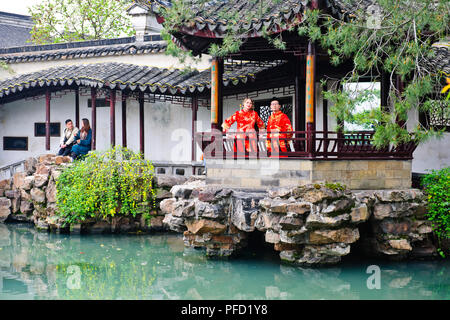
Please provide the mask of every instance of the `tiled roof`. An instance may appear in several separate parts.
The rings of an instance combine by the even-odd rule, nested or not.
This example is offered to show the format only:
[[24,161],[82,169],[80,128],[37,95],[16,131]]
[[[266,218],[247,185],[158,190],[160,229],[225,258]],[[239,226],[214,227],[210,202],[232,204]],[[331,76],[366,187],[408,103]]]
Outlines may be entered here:
[[[124,90],[126,89],[146,91],[163,94],[180,94],[200,92],[210,88],[210,70],[185,72],[180,69],[167,69],[119,63],[102,63],[98,64],[91,64],[64,66],[43,70],[0,81],[0,103],[2,98],[33,88],[71,85],[86,86]],[[226,64],[223,78],[225,86],[241,84],[255,78],[258,73],[276,65],[274,64],[259,65],[251,64],[244,64],[240,66],[230,66]]]
[[147,36],[144,42],[136,42],[134,37],[77,42],[56,44],[36,46],[30,46],[0,49],[0,61],[4,61],[8,63],[14,63],[40,61],[53,60],[63,60],[103,56],[143,54],[152,53],[164,52],[167,46],[165,42],[161,41],[161,37],[159,36]]
[[433,44],[433,48],[435,51],[435,55],[436,56],[431,59],[430,63],[436,70],[445,72],[446,74],[450,76],[450,40],[446,40]]
[[28,44],[27,40],[28,41],[31,37],[30,32],[32,28],[33,24],[30,16],[21,15],[5,12],[0,12],[0,48],[4,48],[16,46],[22,46]]
[[[183,29],[183,33],[193,34],[201,30],[212,37],[220,37],[228,26],[228,21],[218,13],[223,12],[240,17],[247,17],[256,16],[249,21],[241,21],[232,27],[236,29],[243,28],[249,32],[248,36],[260,36],[264,26],[270,32],[279,32],[286,29],[293,23],[301,20],[301,15],[306,5],[311,0],[286,0],[282,1],[276,0],[269,0],[265,1],[265,5],[271,10],[260,15],[260,5],[258,1],[226,0],[213,0],[205,2],[201,1],[191,1],[193,13],[196,16],[190,25],[185,25]],[[152,0],[136,0],[134,1],[149,6],[155,13],[159,13],[160,8],[170,6],[170,1]],[[198,6],[199,2],[203,3]]]

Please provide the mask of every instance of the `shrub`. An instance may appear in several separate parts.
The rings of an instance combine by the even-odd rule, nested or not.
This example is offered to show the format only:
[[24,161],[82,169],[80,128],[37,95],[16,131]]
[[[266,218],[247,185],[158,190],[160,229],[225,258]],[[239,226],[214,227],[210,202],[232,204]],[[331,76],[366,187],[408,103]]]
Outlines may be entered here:
[[152,183],[154,168],[150,161],[141,158],[141,155],[119,146],[103,152],[91,152],[82,159],[75,161],[72,166],[63,171],[57,182],[57,195],[58,215],[65,218],[66,223],[75,223],[83,221],[88,217],[102,219],[119,215],[130,215],[135,216],[141,209],[138,204],[144,202],[150,202],[154,205],[155,198]]
[[[450,238],[450,167],[447,167],[440,170],[434,170],[429,174],[425,175],[422,180],[422,184],[424,188],[424,191],[427,196],[428,207],[428,211],[427,215],[428,219],[432,221],[432,227],[439,241]],[[443,252],[439,248],[439,253],[444,256]]]

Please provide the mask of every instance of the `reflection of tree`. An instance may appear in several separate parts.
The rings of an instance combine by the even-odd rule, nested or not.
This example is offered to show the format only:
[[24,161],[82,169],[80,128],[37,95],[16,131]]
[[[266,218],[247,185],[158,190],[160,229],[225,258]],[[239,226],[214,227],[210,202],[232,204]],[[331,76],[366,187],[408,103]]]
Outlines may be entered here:
[[[40,233],[31,228],[18,225],[10,226],[0,225],[0,283],[4,277],[5,288],[15,286],[14,297],[28,299],[227,299],[420,299],[449,298],[450,263],[445,261],[388,263],[356,261],[325,268],[300,268],[280,263],[278,259],[262,259],[260,254],[240,256],[232,260],[211,260],[206,258],[203,251],[191,249],[183,250],[181,236],[172,234],[139,236],[117,235],[88,235],[74,236]],[[382,290],[369,290],[366,285],[368,275],[365,270],[369,264],[380,264]],[[81,272],[81,289],[68,289],[67,284],[69,266],[78,266]],[[6,296],[0,287],[0,299]]]

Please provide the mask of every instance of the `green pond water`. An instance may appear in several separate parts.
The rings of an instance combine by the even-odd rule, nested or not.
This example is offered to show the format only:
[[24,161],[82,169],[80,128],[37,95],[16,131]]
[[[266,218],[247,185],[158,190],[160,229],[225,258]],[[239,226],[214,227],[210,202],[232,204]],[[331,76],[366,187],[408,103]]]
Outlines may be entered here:
[[[169,234],[139,235],[63,235],[38,232],[28,225],[18,224],[0,225],[0,299],[215,299],[450,299],[450,260],[403,262],[370,261],[354,258],[346,259],[341,265],[324,268],[299,268],[280,263],[277,253],[270,250],[252,249],[236,258],[224,261],[207,259],[201,250],[185,249],[181,235]],[[376,274],[366,272],[369,265],[376,265],[380,268],[379,289],[368,289],[368,278]],[[369,283],[376,284],[372,278]]]

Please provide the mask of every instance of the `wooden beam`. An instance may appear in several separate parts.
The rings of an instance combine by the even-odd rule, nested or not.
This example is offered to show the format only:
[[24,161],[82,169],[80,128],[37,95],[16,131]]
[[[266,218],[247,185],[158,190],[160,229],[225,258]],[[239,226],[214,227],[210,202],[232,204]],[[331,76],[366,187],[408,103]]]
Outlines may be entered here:
[[123,93],[122,100],[122,108],[121,113],[122,111],[122,145],[123,147],[127,147],[127,130],[126,125],[127,127],[126,114],[127,110],[126,98],[127,98]]
[[92,129],[91,150],[96,150],[96,88],[91,87],[91,107]]
[[50,150],[50,107],[51,93],[49,89],[47,89],[45,94],[46,98],[46,121],[45,125],[46,131],[46,150]]
[[140,92],[139,95],[139,118],[140,138],[140,153],[142,154],[142,158],[145,158],[145,149],[144,132],[145,134],[144,127],[144,96],[143,92]]
[[115,146],[115,107],[116,93],[114,89],[110,89],[110,143],[112,147]]

